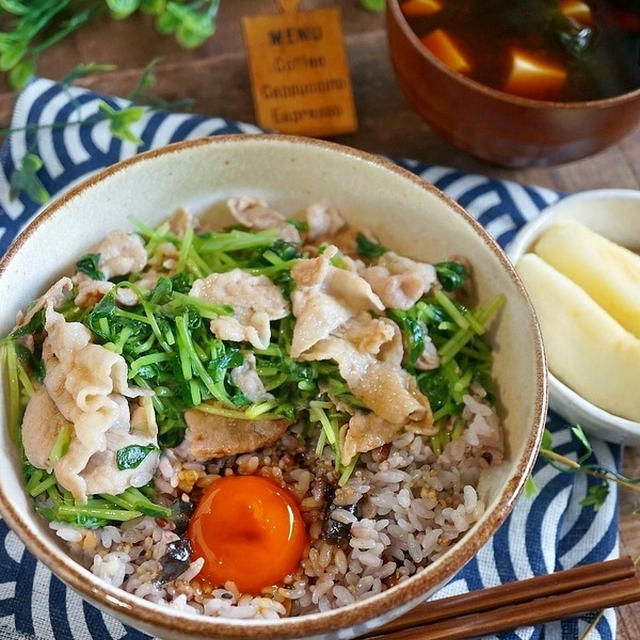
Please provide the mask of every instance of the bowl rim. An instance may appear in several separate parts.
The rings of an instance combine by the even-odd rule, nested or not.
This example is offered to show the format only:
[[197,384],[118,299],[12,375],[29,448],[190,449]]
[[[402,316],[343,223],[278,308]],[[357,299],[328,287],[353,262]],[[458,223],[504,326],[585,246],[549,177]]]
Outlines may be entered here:
[[[521,227],[513,238],[506,250],[507,255],[514,264],[528,251],[539,237],[553,222],[555,217],[561,214],[564,208],[585,201],[603,201],[623,199],[637,202],[640,208],[640,190],[628,188],[599,188],[577,192],[563,197],[542,210],[538,216]],[[586,414],[592,419],[621,430],[620,436],[629,436],[638,442],[640,423],[609,412],[585,399],[549,371],[548,378],[551,405],[557,405],[556,398],[560,398],[572,408]],[[557,411],[562,414],[562,409],[558,407]]]
[[405,581],[367,599],[328,611],[270,621],[234,620],[181,612],[148,601],[108,584],[84,568],[60,548],[39,537],[0,487],[0,513],[25,544],[29,551],[79,594],[113,613],[155,629],[176,630],[195,638],[245,638],[247,633],[266,638],[300,637],[331,632],[361,624],[396,610],[407,608],[432,586],[441,583],[470,560],[504,521],[516,502],[535,463],[545,424],[548,399],[547,372],[540,327],[529,297],[513,266],[495,240],[459,205],[431,184],[384,158],[327,141],[277,134],[232,134],[182,141],[142,153],[103,169],[76,185],[46,207],[20,234],[0,261],[0,278],[8,264],[37,228],[57,211],[96,185],[134,165],[197,147],[263,143],[268,144],[303,145],[338,154],[390,171],[440,199],[456,215],[471,227],[494,255],[518,290],[528,309],[535,345],[536,394],[532,420],[522,456],[500,491],[493,509],[465,544],[456,544],[440,559],[435,561],[433,572],[419,572]]
[[604,109],[627,103],[640,98],[640,87],[624,93],[605,98],[576,101],[562,101],[542,100],[518,96],[487,86],[451,69],[430,52],[410,26],[400,7],[400,0],[387,0],[387,15],[392,15],[394,20],[413,47],[417,51],[430,63],[438,68],[452,79],[490,98],[512,105],[537,109],[577,110],[582,109]]

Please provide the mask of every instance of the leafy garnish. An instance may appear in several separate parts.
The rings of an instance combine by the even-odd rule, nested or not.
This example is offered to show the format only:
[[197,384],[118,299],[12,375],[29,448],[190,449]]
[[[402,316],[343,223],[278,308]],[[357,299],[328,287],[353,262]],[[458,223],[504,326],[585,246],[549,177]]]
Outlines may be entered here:
[[584,506],[592,506],[595,511],[599,510],[605,502],[610,492],[610,488],[608,483],[598,483],[589,487],[586,497],[581,500],[580,504]]
[[27,153],[23,158],[20,168],[14,171],[11,175],[9,197],[12,200],[18,197],[24,192],[34,201],[40,204],[44,204],[49,200],[50,196],[37,174],[43,165],[42,159],[37,155],[33,153]]
[[95,254],[84,254],[76,263],[76,267],[80,272],[84,273],[94,280],[105,280],[105,275],[99,268],[100,253]]
[[445,261],[433,264],[439,281],[445,291],[451,292],[461,288],[465,285],[469,278],[469,274],[467,268],[461,263],[453,261]]
[[381,245],[372,241],[363,234],[359,233],[356,238],[356,248],[358,253],[363,256],[370,258],[376,258],[387,252],[387,249]]
[[148,445],[144,446],[140,445],[132,445],[119,449],[116,453],[116,459],[118,470],[125,470],[137,468],[148,455],[153,451],[157,449],[154,445]]

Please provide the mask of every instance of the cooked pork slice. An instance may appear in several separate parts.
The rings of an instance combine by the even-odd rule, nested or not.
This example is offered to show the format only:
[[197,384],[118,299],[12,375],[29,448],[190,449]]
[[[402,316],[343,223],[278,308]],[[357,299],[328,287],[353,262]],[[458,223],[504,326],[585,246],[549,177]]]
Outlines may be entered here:
[[203,279],[195,280],[189,294],[217,305],[230,305],[235,312],[230,316],[221,316],[211,321],[210,326],[212,333],[221,339],[239,342],[248,341],[256,348],[263,349],[268,346],[270,339],[270,321],[285,317],[289,311],[288,305],[279,288],[265,275],[254,276],[240,269],[235,269],[225,273],[214,273]]
[[358,412],[340,429],[340,447],[342,463],[347,465],[357,453],[366,453],[394,440],[400,430],[399,425],[387,421],[376,414]]
[[255,356],[250,351],[243,354],[245,360],[242,365],[231,370],[231,378],[233,382],[242,392],[250,402],[255,402],[273,399],[272,395],[266,392],[264,385],[257,372]]
[[437,350],[430,337],[427,335],[426,330],[423,329],[424,343],[424,347],[422,352],[415,364],[415,368],[419,370],[430,370],[438,368],[440,365],[439,356]]
[[[93,454],[81,474],[86,483],[86,492],[90,494],[105,493],[116,495],[121,493],[129,487],[142,487],[151,480],[159,459],[158,448],[150,449],[140,463],[130,469],[119,469],[117,463],[117,452],[128,447],[157,447],[157,426],[150,398],[142,398],[140,404],[133,409],[130,419],[117,421],[107,433],[107,449]],[[126,417],[128,418],[129,412],[127,408]]]
[[296,286],[291,296],[293,314],[296,318],[291,349],[291,356],[296,359],[311,348],[318,342],[326,338],[353,317],[366,310],[384,310],[382,303],[366,281],[356,273],[333,266],[330,261],[337,253],[337,249],[330,245],[323,254],[315,258],[300,260],[292,267],[291,274]]
[[187,228],[193,226],[193,217],[184,207],[180,207],[174,211],[174,212],[169,219],[169,228],[172,233],[179,237],[183,237]]
[[60,412],[44,388],[39,388],[29,401],[24,414],[22,425],[22,441],[26,457],[33,466],[40,469],[45,469],[50,472],[52,468],[49,458],[50,453],[62,428],[70,423]]
[[333,236],[339,232],[345,225],[345,220],[336,208],[326,203],[314,203],[307,207],[305,211],[305,215],[308,227],[306,236],[307,240],[315,240]]
[[374,292],[380,297],[386,308],[401,309],[405,310],[411,307],[426,293],[430,290],[437,281],[435,269],[432,265],[415,261],[388,251],[379,258],[377,264],[363,269],[361,274],[371,286]]
[[107,280],[117,276],[126,275],[130,273],[142,271],[147,263],[147,254],[142,240],[138,235],[126,233],[122,231],[116,231],[107,235],[105,239],[87,253],[100,254],[98,265]]
[[282,213],[270,208],[261,200],[248,196],[231,197],[227,201],[227,205],[233,217],[242,225],[256,231],[271,229],[273,228],[278,230],[278,237],[283,240],[296,244],[300,244],[301,239],[298,230],[292,225],[287,222],[285,217]]
[[46,307],[56,308],[60,306],[70,297],[74,285],[72,280],[65,276],[57,281],[41,296],[32,305],[25,314],[19,312],[16,321],[16,329],[28,323],[37,312]]
[[[54,470],[60,483],[72,492],[77,501],[84,502],[88,491],[93,492],[96,486],[100,488],[106,486],[92,481],[91,488],[87,487],[87,482],[82,474],[94,455],[115,450],[113,440],[119,433],[134,437],[130,444],[139,444],[141,436],[130,433],[129,407],[126,398],[149,395],[147,391],[128,387],[126,363],[122,357],[101,346],[90,343],[91,335],[88,329],[80,323],[66,322],[61,314],[48,307],[45,316],[45,328],[47,336],[43,344],[43,357],[46,372],[44,386],[52,401],[66,421],[72,424],[74,432],[68,453],[57,463]],[[92,475],[97,479],[105,473],[104,465],[115,461],[115,454],[97,457],[92,463],[92,468],[103,469]],[[144,436],[142,442],[157,445],[155,430],[152,436]]]
[[[430,434],[433,420],[428,400],[418,389],[415,378],[401,367],[403,352],[401,334],[396,324],[386,318],[376,319],[364,313],[347,323],[339,332],[320,341],[301,356],[301,360],[334,360],[338,365],[340,373],[354,395],[376,414],[385,420],[402,428]],[[378,337],[370,342],[361,340],[368,333]],[[389,329],[381,330],[381,325],[388,325]]]
[[[116,284],[105,280],[95,280],[83,273],[79,273],[74,276],[73,280],[77,288],[77,294],[73,302],[80,308],[91,307],[98,303]],[[116,301],[123,306],[132,306],[138,303],[138,296],[130,289],[122,287],[116,293]],[[140,281],[135,284],[140,287]]]
[[187,410],[184,416],[190,431],[191,454],[197,458],[216,458],[255,451],[278,441],[286,431],[291,422],[285,419],[273,420],[238,420],[209,414],[196,410]]

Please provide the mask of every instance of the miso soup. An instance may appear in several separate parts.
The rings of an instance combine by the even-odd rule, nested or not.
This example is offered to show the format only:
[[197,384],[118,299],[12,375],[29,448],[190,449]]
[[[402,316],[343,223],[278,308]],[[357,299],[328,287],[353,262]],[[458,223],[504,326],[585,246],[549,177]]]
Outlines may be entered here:
[[450,68],[478,82],[515,95],[537,99],[561,101],[578,101],[598,99],[619,95],[640,87],[640,0],[401,0],[400,4],[407,21],[428,50]]

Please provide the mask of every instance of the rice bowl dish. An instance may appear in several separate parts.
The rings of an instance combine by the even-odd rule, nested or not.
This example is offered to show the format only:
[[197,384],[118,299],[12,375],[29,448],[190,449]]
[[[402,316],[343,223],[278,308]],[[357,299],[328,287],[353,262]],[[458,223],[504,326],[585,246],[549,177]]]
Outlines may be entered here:
[[367,598],[401,582],[438,558],[482,516],[485,507],[476,490],[481,471],[502,463],[503,437],[492,394],[491,351],[484,337],[486,326],[505,301],[500,294],[487,307],[471,310],[473,270],[463,257],[433,265],[401,256],[380,245],[370,231],[352,229],[330,203],[313,203],[288,217],[257,198],[241,195],[224,203],[238,224],[226,230],[210,229],[182,208],[156,230],[136,221],[137,233],[113,232],[76,262],[76,273],[62,278],[23,312],[1,348],[11,387],[10,425],[23,456],[26,491],[76,560],[106,582],[147,600],[187,612],[234,618],[274,618],[326,611]]
[[[528,298],[509,261],[483,228],[438,189],[387,160],[330,143],[278,135],[218,136],[184,142],[144,153],[97,173],[50,204],[18,237],[0,263],[0,294],[6,303],[0,308],[1,335],[8,336],[15,327],[18,312],[29,314],[32,303],[63,277],[75,278],[78,261],[92,253],[113,231],[139,236],[145,248],[149,242],[148,232],[158,232],[175,211],[186,207],[198,219],[194,244],[199,245],[201,234],[231,232],[263,233],[259,228],[249,229],[230,214],[228,199],[249,196],[296,221],[305,243],[297,251],[302,255],[313,242],[306,242],[306,208],[321,203],[338,211],[356,237],[361,232],[375,252],[377,243],[401,257],[432,266],[451,261],[465,268],[469,276],[465,285],[454,291],[440,291],[474,315],[493,307],[493,317],[486,317],[486,332],[478,336],[488,346],[489,376],[480,382],[489,399],[478,401],[491,406],[499,417],[503,462],[479,460],[482,467],[476,488],[478,517],[457,541],[435,554],[411,576],[381,580],[386,588],[330,610],[295,615],[271,614],[266,619],[247,610],[235,612],[251,617],[234,618],[228,615],[204,615],[192,612],[199,604],[187,591],[168,593],[165,599],[143,598],[91,572],[96,553],[104,558],[103,545],[112,552],[123,543],[116,540],[115,528],[125,543],[123,553],[129,553],[140,538],[159,538],[159,533],[126,533],[144,522],[165,527],[164,519],[182,522],[179,544],[172,545],[173,571],[183,573],[198,558],[189,556],[184,540],[192,538],[188,525],[197,517],[197,505],[215,501],[213,484],[223,488],[230,482],[241,489],[220,495],[243,496],[242,500],[232,500],[235,510],[251,493],[242,481],[261,484],[260,496],[271,504],[273,495],[286,510],[275,513],[280,524],[299,511],[304,527],[303,547],[314,557],[311,527],[293,483],[278,483],[271,475],[229,472],[232,478],[216,478],[215,466],[191,493],[194,510],[190,519],[178,509],[173,496],[163,497],[155,485],[161,474],[174,475],[164,460],[170,448],[179,460],[168,464],[180,474],[183,466],[224,464],[221,458],[192,459],[189,445],[179,438],[167,443],[163,434],[158,446],[140,442],[157,460],[157,467],[151,471],[152,484],[129,487],[122,502],[117,494],[91,495],[86,505],[74,505],[72,501],[59,508],[56,528],[76,538],[85,529],[100,540],[91,554],[92,535],[88,541],[89,557],[82,558],[83,539],[65,540],[52,529],[45,513],[39,513],[31,493],[26,491],[24,459],[15,432],[21,427],[21,410],[13,412],[15,396],[11,396],[7,366],[2,367],[5,407],[0,438],[8,462],[0,479],[0,510],[4,519],[35,557],[91,604],[122,622],[153,635],[174,639],[256,637],[323,638],[328,632],[346,638],[369,632],[412,608],[440,586],[444,585],[488,540],[506,518],[535,461],[546,409],[545,361],[538,327]],[[65,520],[80,509],[112,508],[121,519],[111,522],[88,522],[83,527]],[[327,468],[316,470],[298,456],[297,462],[313,475],[332,470],[331,484],[337,492],[345,467],[336,471],[333,445],[327,440],[322,452]],[[294,361],[295,365],[324,371],[339,370],[336,360]],[[204,584],[206,594],[213,598],[228,590],[225,586],[213,596],[204,574],[212,566],[209,561],[189,584],[196,588]],[[354,483],[374,452],[361,452],[352,472],[342,481]],[[280,449],[289,438],[265,445],[261,451],[226,456],[243,460]],[[202,319],[196,343],[219,340],[211,331],[211,318]],[[309,430],[306,447],[318,458],[312,444],[325,428],[317,419]],[[438,351],[444,346],[440,338],[456,332],[452,325],[442,325],[450,334],[439,337],[428,321],[428,332]],[[352,260],[374,267],[381,257],[368,257],[356,251]],[[142,459],[144,451],[134,447],[121,461],[129,464]],[[136,406],[148,402],[144,395],[126,399],[131,419]],[[402,351],[405,351],[406,328],[401,313],[392,320],[400,328]],[[270,321],[270,342],[277,341],[281,320]],[[255,354],[260,377],[275,373]],[[254,349],[251,344],[229,341],[230,347],[244,353]],[[374,319],[389,320],[388,309],[367,311]],[[123,585],[135,570],[142,586],[145,572],[125,567]],[[368,517],[364,499],[357,504],[359,521]],[[269,597],[263,592],[239,592],[247,599]],[[265,380],[265,390],[277,399],[284,397]],[[278,588],[292,588],[286,577],[272,582]],[[105,339],[93,337],[92,328],[89,343],[107,347]],[[332,511],[339,506],[330,493],[325,500]],[[150,398],[167,403],[166,389]],[[440,406],[434,399],[431,413],[437,421]],[[339,254],[349,254],[348,248],[334,241]],[[229,393],[231,368],[226,369],[225,386]],[[300,535],[286,549],[300,549]],[[140,389],[137,380],[127,379],[127,387]],[[116,284],[132,276],[115,276],[109,281]],[[314,253],[309,250],[308,259],[324,253],[328,245]],[[301,439],[292,423],[287,429],[296,439]],[[114,307],[135,313],[135,308],[126,308],[117,300]],[[232,510],[222,513],[221,522],[229,522]],[[349,554],[352,546],[330,545]],[[476,385],[463,394],[475,399]],[[395,445],[388,442],[380,453],[389,453]],[[163,429],[160,411],[156,412],[159,433]],[[141,515],[130,512],[136,506],[149,512]],[[270,467],[280,466],[280,460],[263,462]],[[297,560],[297,571],[306,560],[304,554]],[[252,266],[274,267],[272,260]],[[455,404],[461,418],[465,402]],[[319,405],[332,422],[333,412]],[[233,411],[245,412],[248,406],[234,406]],[[440,283],[425,297],[434,297]],[[424,369],[416,375],[436,375]],[[318,580],[308,576],[312,588]],[[142,461],[140,471],[149,472]],[[108,502],[107,495],[121,503]],[[419,434],[424,441],[432,435]],[[171,579],[163,583],[172,589]],[[88,268],[94,259],[84,261]],[[175,489],[176,496],[186,491]],[[181,316],[184,309],[174,309]]]

